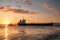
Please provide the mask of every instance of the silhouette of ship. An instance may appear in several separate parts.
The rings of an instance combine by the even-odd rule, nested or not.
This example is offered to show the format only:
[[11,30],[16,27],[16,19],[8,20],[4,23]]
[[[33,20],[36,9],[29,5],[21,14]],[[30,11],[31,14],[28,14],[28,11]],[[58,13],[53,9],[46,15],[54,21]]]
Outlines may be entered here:
[[26,21],[27,20],[23,19],[19,21],[18,24],[20,26],[53,26],[54,23],[26,23]]

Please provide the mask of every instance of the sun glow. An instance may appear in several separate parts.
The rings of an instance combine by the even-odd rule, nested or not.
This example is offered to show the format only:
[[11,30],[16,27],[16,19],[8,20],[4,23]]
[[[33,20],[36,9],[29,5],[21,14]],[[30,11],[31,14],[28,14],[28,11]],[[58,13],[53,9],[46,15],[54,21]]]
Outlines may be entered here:
[[7,20],[2,23],[4,24],[9,24],[11,23]]

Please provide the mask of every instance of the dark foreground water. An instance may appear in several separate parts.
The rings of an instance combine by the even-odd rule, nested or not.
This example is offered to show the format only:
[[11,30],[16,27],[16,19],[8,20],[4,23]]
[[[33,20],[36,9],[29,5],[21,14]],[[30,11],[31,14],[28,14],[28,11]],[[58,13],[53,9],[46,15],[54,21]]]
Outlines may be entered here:
[[5,27],[0,27],[0,40],[60,40],[60,27],[47,26],[7,26],[7,28]]

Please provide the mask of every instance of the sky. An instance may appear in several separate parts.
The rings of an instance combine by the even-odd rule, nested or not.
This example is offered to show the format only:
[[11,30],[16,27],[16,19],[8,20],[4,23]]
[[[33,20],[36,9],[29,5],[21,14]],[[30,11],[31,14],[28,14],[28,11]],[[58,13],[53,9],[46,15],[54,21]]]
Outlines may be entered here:
[[[7,8],[5,8],[6,10],[9,9],[9,7],[7,7],[7,4],[9,6],[10,5],[11,8],[13,9],[17,9],[17,10],[20,9],[20,12],[18,11],[17,12],[13,12],[11,9],[10,11],[3,11],[2,9],[0,9],[0,20],[2,24],[5,20],[9,20],[10,22],[12,22],[12,23],[17,23],[20,19],[23,19],[23,18],[27,20],[27,23],[47,23],[47,22],[57,22],[57,23],[60,23],[60,0],[0,0],[0,7],[2,7],[2,6],[5,7],[6,6]],[[23,12],[21,12],[21,9]],[[26,12],[27,11],[27,12]],[[23,13],[24,12],[24,13]]]

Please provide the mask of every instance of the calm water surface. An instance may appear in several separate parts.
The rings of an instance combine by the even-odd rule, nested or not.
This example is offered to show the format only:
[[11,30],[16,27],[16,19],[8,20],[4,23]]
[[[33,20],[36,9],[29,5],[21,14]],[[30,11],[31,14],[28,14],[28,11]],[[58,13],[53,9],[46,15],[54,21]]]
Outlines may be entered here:
[[0,40],[37,40],[39,39],[44,40],[42,39],[48,35],[51,35],[56,33],[59,32],[60,32],[60,27],[47,26],[7,26],[7,28],[5,27],[0,27]]

